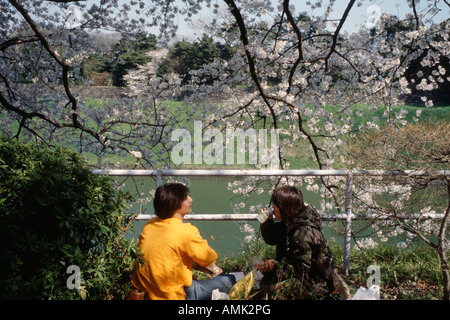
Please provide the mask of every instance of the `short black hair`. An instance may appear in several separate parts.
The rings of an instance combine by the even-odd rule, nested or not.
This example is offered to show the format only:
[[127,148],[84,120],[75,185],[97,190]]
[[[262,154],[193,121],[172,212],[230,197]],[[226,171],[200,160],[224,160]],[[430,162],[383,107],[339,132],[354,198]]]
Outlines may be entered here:
[[153,203],[155,213],[159,218],[164,219],[170,218],[176,210],[180,208],[182,203],[187,197],[189,192],[189,188],[184,185],[180,183],[168,183],[161,186],[156,189],[155,196]]

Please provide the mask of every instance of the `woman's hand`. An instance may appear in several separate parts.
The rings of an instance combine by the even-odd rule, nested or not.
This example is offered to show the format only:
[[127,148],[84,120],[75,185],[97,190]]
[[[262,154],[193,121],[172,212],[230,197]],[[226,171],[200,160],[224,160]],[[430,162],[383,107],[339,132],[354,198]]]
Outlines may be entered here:
[[199,271],[204,272],[211,276],[212,277],[214,277],[223,273],[223,270],[214,263],[211,265],[207,267],[204,267],[193,261],[193,269],[195,269]]
[[220,267],[215,264],[213,264],[205,268],[208,271],[206,272],[212,276],[210,277],[214,277],[223,273],[223,271]]
[[277,262],[273,259],[266,259],[256,263],[255,268],[258,270],[262,272],[268,272],[273,270]]
[[273,211],[272,208],[268,207],[261,209],[257,217],[258,221],[262,224],[270,218],[272,218]]

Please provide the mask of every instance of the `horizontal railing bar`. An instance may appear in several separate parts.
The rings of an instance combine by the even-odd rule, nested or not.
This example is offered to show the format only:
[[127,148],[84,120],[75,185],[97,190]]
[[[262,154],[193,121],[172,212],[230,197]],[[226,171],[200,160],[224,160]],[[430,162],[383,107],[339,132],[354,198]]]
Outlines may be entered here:
[[157,170],[149,170],[139,169],[127,170],[122,169],[100,170],[94,169],[92,173],[101,174],[107,174],[111,176],[154,176],[158,175],[169,176],[300,176],[306,176],[310,175],[317,176],[331,176],[336,175],[345,176],[348,172],[345,170],[246,170],[224,169],[225,170],[218,169],[208,170],[210,169],[188,170],[165,169]]
[[421,170],[418,171],[414,170],[396,171],[384,170],[353,170],[339,169],[317,170],[313,169],[285,170],[274,170],[254,169],[246,170],[224,169],[200,169],[198,170],[172,169],[93,169],[92,172],[98,174],[114,176],[156,176],[160,175],[165,176],[346,176],[350,171],[354,175],[371,175],[375,176],[382,175],[403,175],[420,176],[432,174],[437,175],[450,175],[450,170],[425,171]]
[[[257,220],[257,214],[188,214],[184,216],[184,220],[202,220],[206,221],[207,220],[211,221],[224,220]],[[157,216],[153,214],[142,214],[137,216],[135,219],[138,220],[147,220]]]
[[[213,221],[242,220],[257,220],[258,214],[188,214],[184,216],[184,220]],[[371,214],[352,214],[351,218],[354,220],[370,220],[374,219],[381,220],[388,220],[394,217],[389,215]],[[442,219],[444,216],[444,214],[406,214],[397,217],[397,218],[406,220],[407,219]],[[347,216],[346,214],[332,214],[321,214],[322,221],[345,220]],[[140,214],[134,219],[139,220],[147,220],[152,218],[157,215],[151,214]]]

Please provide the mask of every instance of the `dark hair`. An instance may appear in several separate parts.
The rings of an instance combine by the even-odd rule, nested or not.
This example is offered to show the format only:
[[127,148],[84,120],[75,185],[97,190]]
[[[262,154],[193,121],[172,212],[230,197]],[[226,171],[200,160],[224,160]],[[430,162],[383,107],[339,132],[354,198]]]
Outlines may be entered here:
[[304,209],[305,205],[303,200],[303,196],[300,190],[295,187],[291,186],[283,186],[274,190],[271,197],[271,201],[280,209],[280,213],[283,220],[291,220],[296,216]]
[[173,212],[180,208],[182,203],[188,196],[189,190],[185,185],[178,183],[168,183],[161,186],[156,189],[155,196],[153,203],[155,213],[159,218],[164,219],[170,218],[173,214]]

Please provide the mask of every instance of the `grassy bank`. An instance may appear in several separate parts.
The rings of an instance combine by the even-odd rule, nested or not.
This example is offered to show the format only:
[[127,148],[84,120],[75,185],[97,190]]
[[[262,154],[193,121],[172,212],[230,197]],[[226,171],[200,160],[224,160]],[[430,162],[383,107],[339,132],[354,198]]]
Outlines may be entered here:
[[[361,286],[366,286],[366,282],[369,275],[366,272],[368,265],[376,265],[380,267],[381,279],[381,287],[380,294],[382,299],[389,300],[430,300],[441,299],[442,295],[442,283],[441,285],[442,274],[437,253],[429,247],[412,247],[405,249],[401,249],[391,246],[382,246],[372,249],[366,249],[362,251],[356,250],[351,251],[350,274],[346,279],[353,293]],[[340,249],[334,249],[334,252],[341,252]]]
[[[343,111],[342,106],[327,106],[326,110],[336,115],[350,116],[352,120],[351,125],[352,132],[357,133],[368,122],[373,122],[382,125],[387,123],[388,119],[384,114],[387,108],[384,106],[374,106],[362,104],[352,106]],[[403,105],[391,106],[390,118],[395,119],[395,114],[403,114],[405,120],[409,122],[418,121],[450,121],[450,106],[435,106],[431,108],[427,108],[423,106]],[[290,162],[290,169],[304,169],[306,168],[315,169],[319,168],[317,162],[313,157],[313,152],[310,143],[305,139],[299,139],[291,146],[285,148],[286,159]],[[186,125],[193,135],[193,121],[197,119],[200,120],[206,115],[199,109],[195,112],[192,106],[179,101],[164,101],[160,103],[159,108],[164,108],[173,113],[179,114],[177,120],[180,125]],[[106,155],[102,160],[103,163],[109,163],[117,166],[130,168],[136,166],[136,160],[132,155],[122,156]],[[102,101],[97,99],[86,99],[86,108],[102,108]],[[202,169],[211,168],[211,166],[204,164],[192,164],[182,167],[188,169]],[[250,165],[236,165],[228,166],[217,164],[213,168],[250,168]],[[97,157],[89,154],[85,154],[88,159],[89,163],[93,165],[97,164]],[[214,106],[209,104],[207,112],[214,112]],[[339,168],[339,157],[336,157],[334,167]],[[279,122],[278,127],[288,127],[287,123]],[[309,116],[304,116],[304,123],[308,121]],[[280,141],[287,137],[281,134]],[[320,142],[320,137],[315,139]],[[179,112],[184,109],[187,112]],[[313,107],[309,107],[313,111]],[[194,119],[189,117],[197,117]]]

